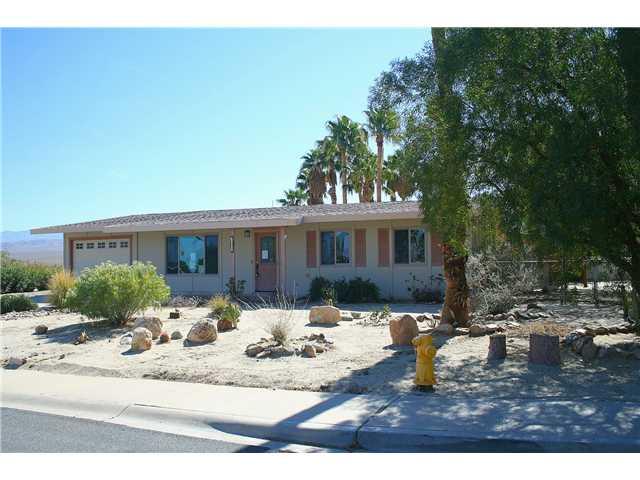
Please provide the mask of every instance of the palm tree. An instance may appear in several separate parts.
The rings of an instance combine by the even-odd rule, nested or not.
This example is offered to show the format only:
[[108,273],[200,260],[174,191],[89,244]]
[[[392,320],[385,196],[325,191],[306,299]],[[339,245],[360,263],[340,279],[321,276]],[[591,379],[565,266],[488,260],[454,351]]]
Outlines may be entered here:
[[337,204],[337,199],[336,188],[337,184],[336,165],[336,159],[338,155],[338,150],[335,143],[331,137],[328,136],[317,142],[317,150],[323,162],[326,166],[325,173],[326,171],[326,181],[329,185],[329,191],[328,191],[332,204]]
[[366,142],[367,138],[367,134],[365,129],[345,115],[336,117],[336,120],[327,122],[327,127],[330,133],[330,137],[335,144],[339,155],[339,166],[342,189],[342,197],[343,203],[347,204],[347,196],[349,189],[349,185],[348,181],[350,168],[350,160],[356,153],[362,142]]
[[297,189],[305,191],[308,205],[322,204],[326,193],[326,185],[327,173],[326,162],[319,149],[317,148],[312,150],[308,153],[301,157],[303,161],[297,178],[296,185]]
[[396,141],[398,137],[398,132],[400,125],[398,115],[394,111],[389,108],[381,107],[379,108],[371,107],[364,112],[367,118],[367,122],[366,127],[370,135],[375,137],[377,148],[376,192],[376,202],[382,202],[382,177],[384,154],[384,140]]
[[299,206],[303,204],[306,200],[307,196],[306,192],[298,188],[291,190],[284,190],[284,197],[277,200],[283,206]]
[[396,201],[396,193],[403,201],[413,196],[417,189],[414,173],[415,173],[411,166],[411,159],[405,149],[399,149],[384,162],[383,175],[385,182],[384,188],[386,193],[390,196],[392,201]]
[[376,174],[376,157],[366,146],[354,159],[350,174],[350,183],[358,194],[360,203],[373,202],[373,198]]

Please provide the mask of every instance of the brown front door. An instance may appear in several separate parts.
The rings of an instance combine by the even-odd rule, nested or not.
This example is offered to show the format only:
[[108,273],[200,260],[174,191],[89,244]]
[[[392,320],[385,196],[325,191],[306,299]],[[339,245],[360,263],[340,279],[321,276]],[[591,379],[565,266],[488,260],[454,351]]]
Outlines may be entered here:
[[261,291],[266,292],[275,290],[277,286],[277,233],[256,233],[255,238],[256,247],[255,245],[256,256],[255,260],[256,268],[256,291]]

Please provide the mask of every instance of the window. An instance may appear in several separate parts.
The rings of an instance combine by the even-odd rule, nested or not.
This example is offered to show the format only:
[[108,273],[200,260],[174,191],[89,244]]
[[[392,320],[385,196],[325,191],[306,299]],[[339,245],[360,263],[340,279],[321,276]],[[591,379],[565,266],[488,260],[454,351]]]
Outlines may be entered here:
[[116,248],[117,246],[117,242],[113,241],[109,241],[108,244],[108,248]]
[[425,231],[422,229],[407,229],[405,230],[396,230],[394,233],[394,262],[398,264],[420,263],[424,263],[426,259],[425,248]]
[[321,264],[325,265],[342,264],[346,264],[350,263],[350,233],[343,231],[339,231],[337,232],[321,232]]
[[84,244],[82,243],[75,243],[75,246],[76,250],[80,250],[84,248]]
[[94,244],[93,242],[90,242],[86,243],[86,248],[88,249],[92,249],[94,248]]
[[126,241],[120,241],[120,248],[128,248],[129,244],[128,241],[124,240]]
[[97,242],[97,248],[100,249],[104,249],[106,244],[105,242]]
[[174,274],[195,273],[218,274],[218,235],[211,235],[209,236],[170,236],[166,238],[166,274]]

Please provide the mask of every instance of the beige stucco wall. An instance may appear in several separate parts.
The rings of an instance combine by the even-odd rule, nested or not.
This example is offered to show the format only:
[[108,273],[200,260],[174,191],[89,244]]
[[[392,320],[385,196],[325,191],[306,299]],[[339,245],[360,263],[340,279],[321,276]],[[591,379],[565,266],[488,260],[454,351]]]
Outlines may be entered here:
[[[407,287],[412,275],[431,286],[440,285],[432,282],[432,277],[442,273],[442,268],[431,266],[431,254],[430,229],[416,220],[388,220],[380,221],[325,223],[270,229],[279,232],[279,287],[300,297],[307,293],[312,279],[318,275],[333,280],[360,277],[371,280],[377,284],[384,298],[403,299],[409,298]],[[252,294],[255,288],[254,274],[255,270],[255,229],[229,229],[225,230],[200,230],[134,233],[131,244],[133,260],[153,263],[160,274],[164,276],[174,294],[209,295],[224,291],[229,278],[235,275],[237,279],[246,281],[245,293]],[[166,275],[166,237],[172,235],[195,235],[219,234],[219,271],[218,275],[192,274]],[[393,229],[423,227],[427,232],[426,242],[427,258],[424,264],[399,265],[393,263]],[[320,231],[343,230],[351,232],[351,263],[347,265],[320,265]],[[378,267],[378,249],[377,228],[389,228],[390,267]],[[355,229],[366,229],[367,267],[355,267]],[[316,231],[317,268],[306,268],[306,233],[309,229]],[[64,250],[64,264],[69,269],[69,238],[99,237],[108,238],[124,235],[103,235],[98,232],[79,235],[65,235]],[[235,256],[230,250],[230,236],[235,237]],[[245,230],[249,230],[249,236],[245,236]]]

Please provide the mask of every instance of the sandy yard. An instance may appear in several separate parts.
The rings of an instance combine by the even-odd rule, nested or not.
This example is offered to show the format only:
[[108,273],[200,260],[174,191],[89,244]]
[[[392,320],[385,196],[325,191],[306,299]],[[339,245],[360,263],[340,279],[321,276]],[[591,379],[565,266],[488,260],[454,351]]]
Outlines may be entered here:
[[[292,338],[321,332],[334,343],[334,348],[314,358],[297,356],[257,359],[244,355],[246,346],[268,336],[265,327],[278,314],[273,310],[263,309],[243,312],[238,330],[220,333],[215,343],[188,347],[181,340],[174,340],[167,344],[154,344],[150,351],[132,354],[128,345],[120,345],[120,337],[130,329],[113,329],[88,321],[79,315],[54,311],[0,316],[0,329],[2,337],[2,357],[16,356],[28,358],[27,364],[21,368],[73,374],[152,378],[190,382],[286,389],[362,393],[390,393],[412,391],[415,368],[415,355],[412,347],[392,347],[387,325],[371,326],[366,320],[367,311],[382,309],[382,305],[344,305],[342,310],[363,312],[363,318],[330,326],[308,325],[308,309],[295,310]],[[640,401],[640,361],[636,357],[603,359],[587,363],[568,349],[562,348],[562,367],[530,366],[527,361],[528,339],[515,327],[507,330],[508,358],[500,363],[487,363],[488,337],[436,336],[435,343],[439,347],[435,367],[439,383],[434,395],[463,395],[497,397],[611,398]],[[596,308],[591,305],[567,306],[538,302],[551,316],[550,320],[574,328],[579,326],[616,325],[622,323],[618,308],[610,306]],[[168,320],[170,308],[146,312],[161,318],[168,333],[178,330],[185,336],[193,323],[209,314],[207,308],[181,308],[182,319]],[[392,304],[392,314],[438,312],[440,307],[435,305]],[[640,342],[640,338],[630,333],[596,337],[596,343]],[[73,341],[84,329],[92,339],[85,344],[74,345]],[[34,327],[40,324],[48,325],[47,335],[34,335]]]

